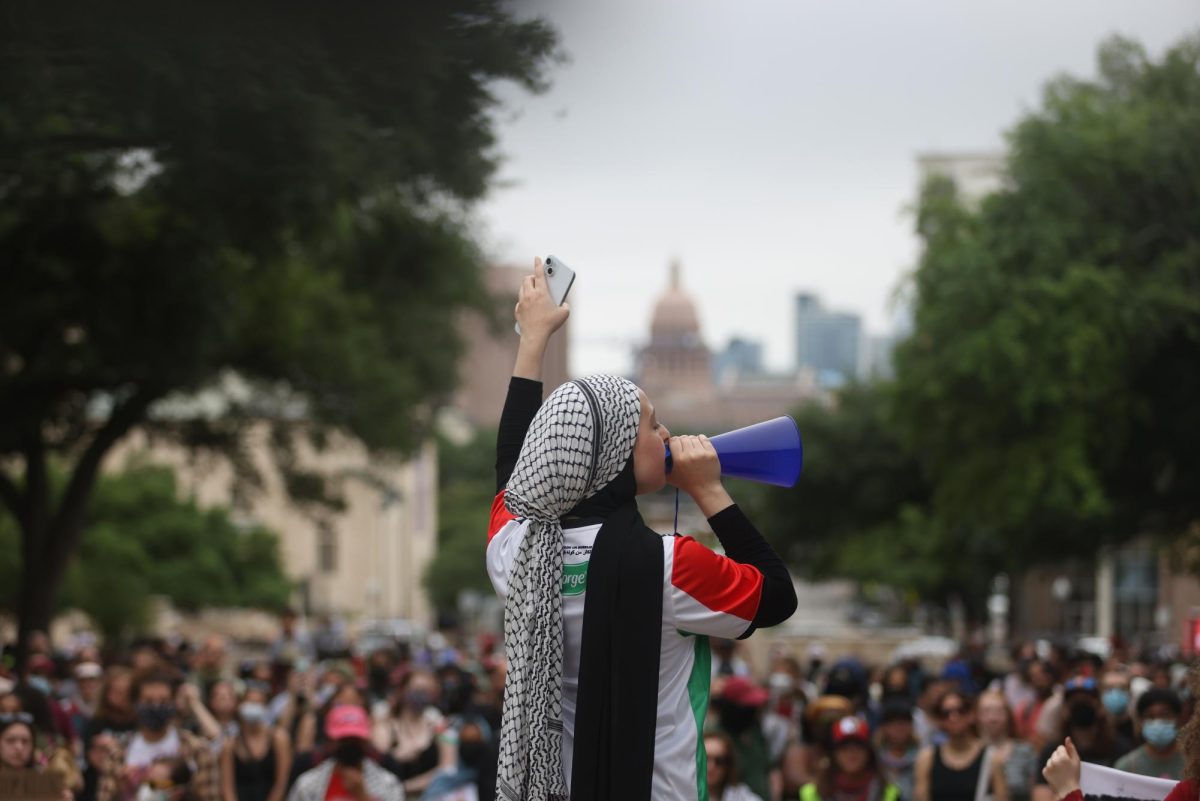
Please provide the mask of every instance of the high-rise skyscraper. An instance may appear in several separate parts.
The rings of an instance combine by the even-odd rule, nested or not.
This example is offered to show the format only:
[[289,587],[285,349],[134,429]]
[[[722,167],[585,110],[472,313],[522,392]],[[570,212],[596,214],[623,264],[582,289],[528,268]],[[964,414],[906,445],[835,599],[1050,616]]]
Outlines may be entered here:
[[763,373],[763,347],[761,342],[740,337],[733,337],[724,349],[713,356],[713,373],[719,384],[736,383],[740,378],[757,376]]
[[796,349],[796,367],[809,368],[816,372],[819,382],[824,385],[836,385],[853,379],[858,375],[861,349],[861,321],[858,315],[825,309],[815,294],[804,292],[797,294],[795,305]]

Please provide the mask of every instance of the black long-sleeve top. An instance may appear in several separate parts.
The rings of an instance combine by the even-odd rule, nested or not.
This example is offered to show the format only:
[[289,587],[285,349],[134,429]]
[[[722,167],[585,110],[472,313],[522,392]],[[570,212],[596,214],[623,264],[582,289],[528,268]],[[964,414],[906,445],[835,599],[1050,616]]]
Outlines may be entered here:
[[[763,580],[759,605],[750,626],[742,636],[746,637],[756,628],[776,625],[788,619],[795,611],[798,604],[791,576],[782,560],[740,508],[735,503],[708,518],[708,522],[724,549],[726,556],[734,561],[754,567],[762,574]],[[540,382],[513,376],[498,428],[496,463],[496,488],[499,493],[506,485],[516,464],[527,431],[542,402],[543,386]]]

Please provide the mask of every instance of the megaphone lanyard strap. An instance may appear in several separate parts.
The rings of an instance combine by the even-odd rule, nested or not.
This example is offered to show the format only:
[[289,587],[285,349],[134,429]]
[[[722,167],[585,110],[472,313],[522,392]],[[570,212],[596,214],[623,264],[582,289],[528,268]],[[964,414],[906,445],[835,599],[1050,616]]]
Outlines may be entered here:
[[680,491],[678,487],[676,487],[675,502],[674,525],[674,535],[679,536],[679,513],[680,503],[679,499],[680,495]]

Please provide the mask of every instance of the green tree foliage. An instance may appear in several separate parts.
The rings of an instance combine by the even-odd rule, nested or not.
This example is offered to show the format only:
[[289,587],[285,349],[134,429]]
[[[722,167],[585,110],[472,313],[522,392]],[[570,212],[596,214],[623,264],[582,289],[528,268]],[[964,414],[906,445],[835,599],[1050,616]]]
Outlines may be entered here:
[[737,491],[739,502],[747,506],[796,573],[812,579],[839,577],[894,586],[925,600],[945,601],[953,596],[966,597],[990,575],[988,565],[967,555],[950,537],[939,536],[927,512],[932,490],[916,457],[900,436],[895,419],[891,384],[852,385],[841,393],[835,406],[807,405],[793,412],[804,442],[804,466],[800,481],[792,490],[748,486]]
[[907,442],[920,454],[935,488],[931,514],[956,536],[986,538],[998,562],[1042,560],[1094,550],[1098,542],[1152,532],[1177,536],[1200,512],[1200,428],[1194,424],[1200,397],[1200,176],[1200,39],[1191,37],[1155,63],[1133,42],[1116,38],[1100,48],[1098,81],[1059,78],[1046,87],[1042,107],[1020,122],[1010,136],[1007,188],[987,198],[976,212],[966,209],[946,182],[931,182],[922,195],[917,225],[926,247],[916,277],[915,332],[897,353],[897,418]]
[[[238,607],[279,608],[287,602],[291,587],[283,572],[277,536],[262,527],[243,529],[235,524],[225,509],[200,509],[194,502],[178,500],[174,475],[168,468],[142,467],[100,479],[85,520],[86,533],[76,557],[69,565],[58,607],[83,609],[107,639],[116,639],[145,627],[151,596],[164,596],[183,611],[195,611],[205,607]],[[0,563],[0,603],[10,610],[15,607],[20,565],[14,557]],[[17,526],[9,515],[0,519],[0,553],[17,554]]]
[[486,594],[493,591],[486,570],[484,556],[490,506],[495,495],[495,430],[481,430],[465,443],[455,444],[444,437],[439,439],[439,502],[438,549],[424,576],[425,588],[434,606],[445,613],[456,610],[460,592],[470,589]]
[[1193,36],[1152,62],[1138,45],[1118,37],[1101,46],[1097,80],[1057,79],[1046,86],[1043,102],[1011,131],[1005,187],[976,205],[965,203],[949,180],[933,179],[921,190],[916,227],[925,247],[913,279],[915,328],[897,350],[895,381],[849,390],[834,410],[801,411],[807,465],[797,490],[772,497],[768,511],[775,524],[790,523],[791,553],[819,575],[846,575],[893,582],[932,600],[958,594],[977,608],[992,574],[1094,552],[1098,545],[1149,533],[1178,538],[1200,515],[1200,434],[1195,412],[1200,403],[1200,40]]
[[908,558],[903,550],[913,548],[897,529],[920,514],[932,492],[922,475],[919,462],[898,438],[892,418],[888,388],[883,385],[854,385],[842,392],[834,408],[808,404],[794,412],[804,443],[804,464],[800,482],[791,490],[768,489],[754,494],[752,502],[764,517],[764,530],[797,572],[810,577],[842,576],[868,581],[885,581],[935,595],[946,589],[920,559]]
[[[189,445],[223,449],[249,482],[254,474],[242,448],[247,419],[276,420],[283,432],[273,438],[280,467],[295,474],[289,423],[302,416],[317,441],[328,428],[343,429],[375,449],[408,450],[428,434],[432,407],[452,388],[459,349],[454,310],[482,300],[478,255],[465,229],[470,203],[484,194],[497,162],[492,131],[495,82],[505,79],[536,91],[555,52],[555,36],[543,22],[518,20],[497,0],[450,0],[434,3],[369,0],[347,3],[160,3],[132,0],[114,8],[79,2],[14,2],[0,10],[0,310],[0,498],[23,530],[22,632],[47,625],[57,585],[79,543],[86,505],[106,452],[138,426]],[[227,383],[234,374],[246,391],[226,395],[217,413],[189,414],[161,402]],[[70,466],[65,491],[51,504],[47,465],[54,458]],[[314,489],[299,474],[288,486]]]

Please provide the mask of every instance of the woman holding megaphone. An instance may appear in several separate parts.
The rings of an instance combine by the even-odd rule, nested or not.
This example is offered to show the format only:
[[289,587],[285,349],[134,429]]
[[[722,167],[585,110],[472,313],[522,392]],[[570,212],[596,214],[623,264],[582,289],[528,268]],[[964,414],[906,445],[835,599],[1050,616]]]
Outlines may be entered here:
[[[603,374],[563,384],[542,403],[542,361],[547,343],[569,316],[569,307],[553,303],[539,258],[532,274],[523,280],[515,313],[522,337],[497,437],[497,489],[489,529],[487,568],[495,589],[505,600],[505,648],[508,659],[496,793],[504,801],[699,799],[706,787],[702,732],[710,673],[707,637],[739,638],[787,619],[796,609],[796,595],[787,568],[723,488],[717,452],[706,437],[671,437],[646,394],[626,379]],[[642,521],[634,497],[663,488],[668,481],[694,498],[725,550],[722,557],[688,537],[658,535]],[[669,442],[673,463],[668,477],[664,444]]]

